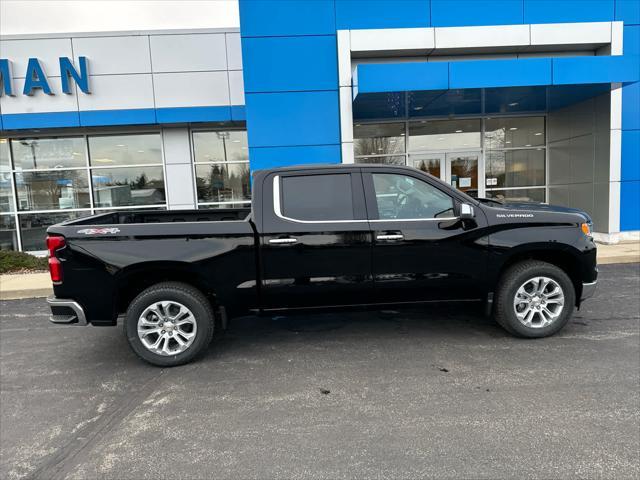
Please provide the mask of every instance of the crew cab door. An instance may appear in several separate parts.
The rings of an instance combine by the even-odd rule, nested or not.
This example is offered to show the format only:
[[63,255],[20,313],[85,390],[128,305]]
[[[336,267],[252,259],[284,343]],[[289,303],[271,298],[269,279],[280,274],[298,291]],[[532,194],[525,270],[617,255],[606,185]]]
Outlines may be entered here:
[[370,302],[373,286],[371,263],[372,240],[366,215],[362,178],[359,169],[340,168],[335,170],[299,170],[275,173],[264,177],[262,204],[263,222],[261,233],[262,285],[262,304],[265,309],[293,308],[338,305],[350,305]]
[[370,222],[373,235],[373,271],[376,301],[382,303],[425,301],[442,299],[481,298],[486,270],[487,252],[481,238],[485,221],[483,213],[477,208],[476,218],[470,221],[459,219],[460,200],[438,182],[418,172],[409,172],[405,169],[394,170],[387,168],[383,170],[369,169],[363,172],[363,177]]

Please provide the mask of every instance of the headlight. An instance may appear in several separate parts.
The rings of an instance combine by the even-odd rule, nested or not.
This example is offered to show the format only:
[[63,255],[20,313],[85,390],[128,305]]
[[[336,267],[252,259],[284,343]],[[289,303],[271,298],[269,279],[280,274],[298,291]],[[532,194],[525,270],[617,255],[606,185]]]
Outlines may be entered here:
[[583,233],[587,236],[591,236],[591,227],[589,223],[582,223],[581,225],[581,229]]

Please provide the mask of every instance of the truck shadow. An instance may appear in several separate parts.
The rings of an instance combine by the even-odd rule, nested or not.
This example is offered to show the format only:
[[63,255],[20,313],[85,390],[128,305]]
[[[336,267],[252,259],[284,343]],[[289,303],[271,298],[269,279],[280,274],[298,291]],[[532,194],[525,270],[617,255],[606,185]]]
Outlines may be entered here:
[[397,338],[408,337],[428,344],[432,342],[454,341],[484,338],[485,339],[511,337],[492,320],[484,315],[481,303],[454,303],[448,304],[416,306],[400,308],[389,308],[310,313],[303,313],[269,316],[245,316],[232,319],[226,332],[216,337],[205,358],[228,357],[240,351],[264,347],[275,348],[291,343],[312,347],[325,346],[329,348],[336,343],[358,343],[361,348],[368,343],[380,344]]

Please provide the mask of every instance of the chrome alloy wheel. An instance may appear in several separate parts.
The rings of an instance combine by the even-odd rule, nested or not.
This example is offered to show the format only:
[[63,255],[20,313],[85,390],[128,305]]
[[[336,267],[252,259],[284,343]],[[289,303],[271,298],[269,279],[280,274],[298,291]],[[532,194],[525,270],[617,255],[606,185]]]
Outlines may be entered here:
[[197,331],[196,319],[191,311],[186,306],[174,301],[160,301],[152,304],[145,309],[138,319],[137,328],[138,337],[143,345],[153,353],[163,356],[177,355],[188,349],[195,339]]
[[547,327],[560,317],[564,307],[564,293],[559,283],[548,277],[541,276],[529,279],[520,286],[516,293],[513,304],[517,319],[525,326],[531,328],[540,328]]

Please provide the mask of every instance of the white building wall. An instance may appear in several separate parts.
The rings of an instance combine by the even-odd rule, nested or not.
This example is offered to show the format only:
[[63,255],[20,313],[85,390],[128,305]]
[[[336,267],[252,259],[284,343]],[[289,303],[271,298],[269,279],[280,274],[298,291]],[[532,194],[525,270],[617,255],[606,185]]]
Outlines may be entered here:
[[[183,107],[226,107],[244,105],[240,35],[237,29],[214,30],[139,32],[121,32],[94,34],[51,35],[40,38],[36,36],[0,36],[0,58],[8,58],[12,63],[14,96],[0,96],[0,110],[5,114]],[[70,57],[77,67],[80,55],[88,58],[90,94],[77,91],[74,84],[74,94],[62,94],[58,57]],[[54,95],[47,95],[37,90],[33,96],[22,95],[27,62],[30,57],[38,58],[49,80]]]

